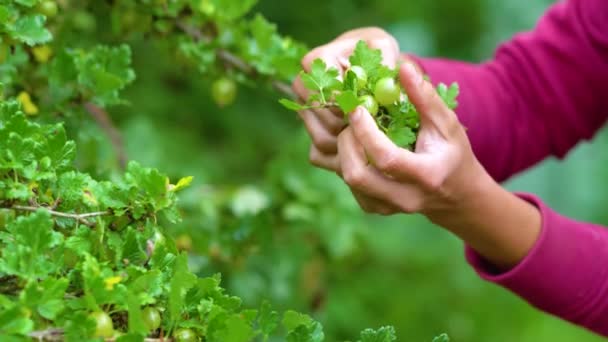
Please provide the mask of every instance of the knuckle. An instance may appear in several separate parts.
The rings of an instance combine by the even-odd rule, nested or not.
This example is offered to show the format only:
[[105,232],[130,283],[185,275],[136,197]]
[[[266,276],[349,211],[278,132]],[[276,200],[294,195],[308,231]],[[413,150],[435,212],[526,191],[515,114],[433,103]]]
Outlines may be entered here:
[[408,201],[400,205],[400,210],[405,213],[408,214],[412,214],[417,213],[421,210],[420,206],[417,201],[411,200]]
[[376,167],[382,171],[389,172],[387,171],[392,171],[396,167],[397,161],[397,154],[393,151],[388,151],[377,158],[376,163]]
[[311,137],[313,144],[319,151],[328,152],[334,152],[337,148],[335,139],[334,139],[324,132],[323,133],[319,132],[312,132]]
[[310,148],[309,157],[309,161],[312,165],[317,166],[319,167],[321,163],[321,160],[319,151],[314,147],[314,146]]
[[443,172],[438,172],[430,172],[422,173],[420,179],[422,184],[421,185],[429,191],[433,193],[441,191],[443,188],[445,183],[446,177]]
[[354,167],[343,170],[343,174],[344,180],[348,185],[354,188],[358,188],[361,187],[365,180],[365,172],[362,168],[358,167]]

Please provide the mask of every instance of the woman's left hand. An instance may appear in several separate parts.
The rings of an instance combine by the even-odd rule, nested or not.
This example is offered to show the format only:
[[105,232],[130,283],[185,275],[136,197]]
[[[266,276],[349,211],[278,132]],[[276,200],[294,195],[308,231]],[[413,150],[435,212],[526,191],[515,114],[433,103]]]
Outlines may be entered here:
[[400,72],[401,82],[410,100],[420,113],[421,125],[415,152],[400,148],[393,143],[377,126],[371,115],[362,107],[358,107],[350,116],[350,126],[339,135],[338,142],[339,157],[342,176],[353,192],[361,193],[385,202],[386,206],[375,208],[377,213],[386,215],[399,212],[408,213],[423,213],[431,219],[460,210],[476,197],[486,184],[493,181],[474,156],[464,128],[460,123],[455,113],[446,106],[433,88],[411,64],[403,63]]

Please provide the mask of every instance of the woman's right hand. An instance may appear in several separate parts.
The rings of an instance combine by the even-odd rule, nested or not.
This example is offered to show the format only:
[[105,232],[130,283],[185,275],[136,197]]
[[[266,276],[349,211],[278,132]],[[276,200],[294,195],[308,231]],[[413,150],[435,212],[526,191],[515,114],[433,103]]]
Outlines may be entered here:
[[[335,67],[342,74],[349,66],[349,57],[353,52],[358,42],[363,39],[371,48],[382,50],[383,63],[391,68],[395,68],[401,56],[399,47],[395,38],[382,29],[376,28],[362,28],[349,31],[341,35],[331,42],[314,49],[303,58],[301,67],[308,72],[313,61],[318,58],[322,59],[330,67]],[[341,176],[340,164],[337,145],[338,136],[345,127],[344,114],[337,109],[333,110],[325,109],[299,111],[299,113],[313,142],[309,154],[309,160],[315,166],[335,172]],[[390,205],[360,193],[352,192],[362,209],[368,212],[379,213],[388,215],[398,212],[395,207],[392,211]],[[306,100],[309,94],[298,76],[293,85],[293,89],[301,99]]]

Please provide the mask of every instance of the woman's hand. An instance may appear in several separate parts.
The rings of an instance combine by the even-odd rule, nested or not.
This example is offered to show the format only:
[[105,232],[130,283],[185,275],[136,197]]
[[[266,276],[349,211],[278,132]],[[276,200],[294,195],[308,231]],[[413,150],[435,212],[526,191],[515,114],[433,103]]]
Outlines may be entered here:
[[[302,59],[303,70],[310,71],[310,66],[315,59],[320,58],[330,67],[338,69],[341,73],[349,67],[349,57],[354,50],[358,41],[362,40],[366,41],[370,48],[381,49],[385,65],[395,68],[400,55],[399,46],[395,39],[385,31],[377,28],[364,28],[346,32],[328,44],[315,48]],[[313,143],[310,150],[310,160],[313,165],[336,172],[340,172],[337,154],[337,136],[345,126],[342,111],[324,109],[308,110],[299,112]],[[308,98],[308,92],[298,77],[293,84],[294,92],[304,100]]]
[[[410,64],[404,63],[400,71],[400,77],[409,99],[421,115],[421,128],[414,152],[399,148],[378,128],[372,116],[361,105],[350,116],[350,126],[341,133],[338,140],[339,159],[343,177],[352,190],[384,201],[401,212],[408,213],[420,212],[430,216],[436,213],[453,210],[476,194],[477,183],[492,181],[472,152],[465,130],[458,120],[456,114],[447,107],[439,97],[431,84],[423,79],[422,75]],[[384,209],[379,212],[385,215],[390,209]]]
[[379,214],[404,213],[422,213],[435,223],[455,233],[498,268],[505,269],[514,265],[522,259],[532,247],[540,232],[540,215],[535,207],[503,189],[490,177],[475,157],[466,134],[455,113],[448,108],[439,97],[431,84],[410,63],[404,63],[400,70],[400,76],[405,92],[420,114],[421,128],[414,153],[398,147],[378,128],[374,119],[363,107],[358,107],[350,116],[350,125],[338,136],[339,168],[345,181],[354,193],[374,199],[377,206],[375,210]]
[[[384,58],[383,63],[392,68],[396,67],[397,63],[401,56],[397,41],[384,30],[377,28],[363,28],[346,32],[331,42],[313,50],[302,59],[302,66],[306,71],[310,71],[310,66],[315,59],[322,58],[328,66],[337,68],[341,73],[349,67],[349,57],[354,50],[358,41],[363,40],[372,48],[380,49]],[[341,174],[340,163],[337,146],[338,136],[345,126],[342,112],[336,110],[321,109],[300,111],[299,115],[303,120],[312,142],[309,154],[309,160],[315,166]],[[385,212],[390,208],[392,213],[398,210],[389,204],[365,195],[355,190],[353,194],[361,207],[368,212]],[[308,92],[298,77],[293,84],[294,91],[303,99],[308,99]]]

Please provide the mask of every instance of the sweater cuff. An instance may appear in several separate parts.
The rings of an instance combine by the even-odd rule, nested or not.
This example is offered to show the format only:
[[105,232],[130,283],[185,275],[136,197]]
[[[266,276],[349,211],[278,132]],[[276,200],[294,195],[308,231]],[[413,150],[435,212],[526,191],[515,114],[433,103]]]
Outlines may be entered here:
[[[510,270],[500,273],[487,261],[469,246],[465,246],[465,255],[468,262],[475,270],[480,277],[509,289],[525,299],[538,298],[540,294],[547,294],[555,291],[554,287],[556,283],[564,282],[561,272],[551,272],[556,267],[569,268],[567,264],[576,263],[576,260],[569,260],[569,256],[573,256],[577,253],[573,250],[573,241],[568,241],[572,236],[563,230],[562,217],[544,204],[538,197],[528,194],[516,193],[517,196],[536,206],[541,214],[541,232],[535,244],[526,257]],[[542,307],[546,306],[542,303],[532,303]],[[559,279],[552,279],[554,277]]]

